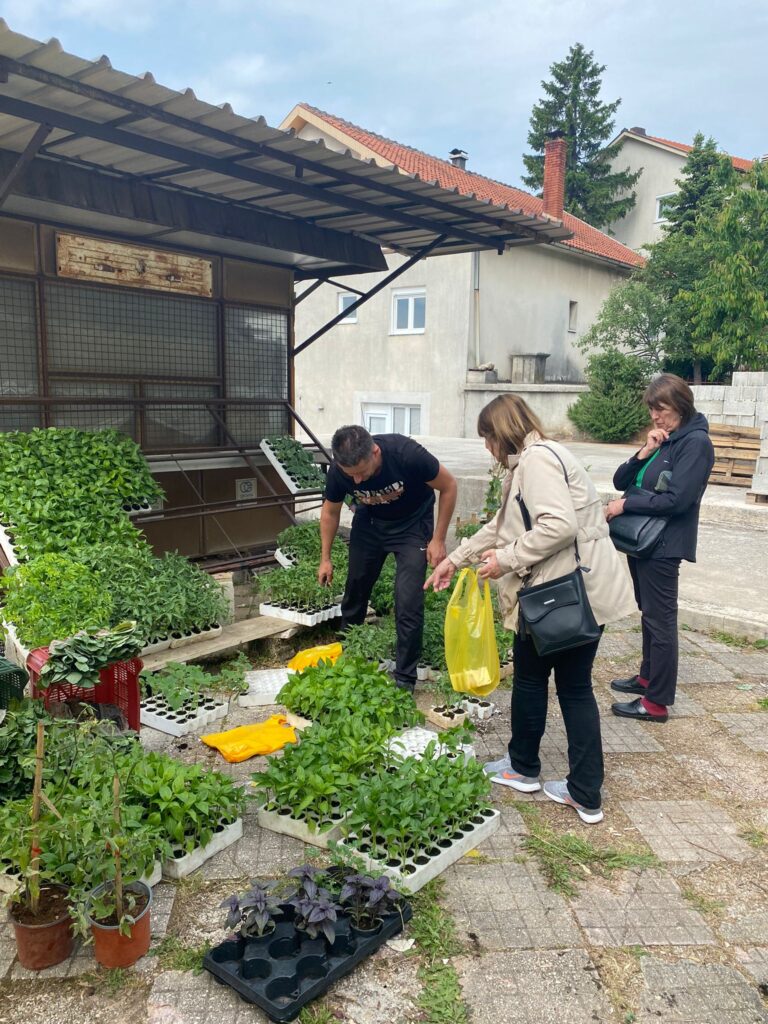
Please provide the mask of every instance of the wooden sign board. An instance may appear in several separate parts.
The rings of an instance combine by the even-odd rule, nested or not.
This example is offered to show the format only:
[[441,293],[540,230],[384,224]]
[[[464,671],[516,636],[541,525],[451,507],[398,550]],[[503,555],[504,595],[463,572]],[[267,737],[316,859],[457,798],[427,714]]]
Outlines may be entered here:
[[212,297],[212,261],[179,253],[150,249],[146,247],[63,233],[56,233],[57,274],[62,277],[205,297]]

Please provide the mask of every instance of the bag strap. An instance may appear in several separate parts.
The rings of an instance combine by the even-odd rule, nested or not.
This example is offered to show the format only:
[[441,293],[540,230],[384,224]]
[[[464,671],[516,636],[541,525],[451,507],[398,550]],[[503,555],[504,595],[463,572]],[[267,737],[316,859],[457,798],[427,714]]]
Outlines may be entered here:
[[[522,497],[520,489],[515,497],[519,505],[524,524],[527,531],[531,531],[533,527],[529,511]],[[570,490],[570,483],[566,467],[562,459],[555,450],[544,444],[537,444],[534,446],[545,448],[553,454],[560,464],[564,474],[566,485]],[[581,560],[578,547],[577,538],[574,538],[575,555],[577,567],[581,568]]]

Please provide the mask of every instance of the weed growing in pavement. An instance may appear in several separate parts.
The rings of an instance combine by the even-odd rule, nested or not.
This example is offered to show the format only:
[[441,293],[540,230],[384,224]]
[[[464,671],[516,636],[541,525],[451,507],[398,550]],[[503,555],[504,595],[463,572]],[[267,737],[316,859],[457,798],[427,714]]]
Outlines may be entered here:
[[708,914],[717,915],[721,914],[725,905],[722,901],[714,900],[708,898],[702,894],[698,893],[690,886],[681,887],[681,893],[684,899],[686,899],[697,912],[704,915]]
[[588,840],[571,832],[558,833],[542,820],[538,809],[529,804],[515,803],[526,823],[529,832],[523,839],[523,848],[536,859],[550,887],[564,896],[573,897],[577,894],[576,883],[594,874],[608,878],[614,871],[633,868],[648,868],[658,866],[658,860],[653,854],[637,849],[620,850],[612,847],[596,847]]
[[299,1024],[335,1024],[340,1019],[322,1004],[314,1003],[312,1005],[304,1007],[301,1011],[298,1018]]
[[467,1024],[469,1019],[455,967],[447,959],[462,952],[464,948],[456,935],[454,920],[441,906],[440,900],[443,890],[442,882],[436,880],[429,883],[411,899],[414,913],[409,928],[424,961],[417,975],[423,986],[418,1005],[422,1013],[420,1020],[425,1024]]
[[164,970],[190,971],[197,975],[201,973],[203,966],[203,958],[211,947],[210,943],[206,942],[198,946],[190,947],[184,945],[177,936],[166,936],[158,946],[150,954],[158,957],[160,967]]
[[712,631],[707,634],[714,640],[725,645],[742,649],[749,648],[760,650],[768,648],[768,639],[758,639],[753,641],[744,636],[734,635],[724,631]]
[[768,711],[768,698],[762,698],[757,700],[757,704],[760,710]]
[[768,844],[768,832],[756,826],[749,825],[740,830],[739,836],[754,848],[762,848]]

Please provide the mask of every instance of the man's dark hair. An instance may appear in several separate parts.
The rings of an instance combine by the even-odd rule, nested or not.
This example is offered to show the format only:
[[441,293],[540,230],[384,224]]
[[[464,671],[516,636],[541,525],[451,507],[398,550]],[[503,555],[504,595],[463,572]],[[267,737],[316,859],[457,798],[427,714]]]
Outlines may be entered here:
[[371,435],[364,427],[357,425],[349,425],[338,428],[332,437],[332,453],[336,462],[343,466],[354,466],[371,456],[374,445],[374,441]]

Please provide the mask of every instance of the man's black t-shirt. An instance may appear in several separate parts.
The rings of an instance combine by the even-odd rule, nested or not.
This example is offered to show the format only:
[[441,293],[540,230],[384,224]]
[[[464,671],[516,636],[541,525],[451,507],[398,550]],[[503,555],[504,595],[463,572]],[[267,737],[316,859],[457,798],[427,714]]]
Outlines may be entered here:
[[347,493],[351,495],[358,514],[364,509],[374,521],[393,522],[415,518],[420,511],[429,511],[435,502],[434,490],[425,483],[436,478],[439,471],[439,460],[411,438],[398,434],[373,435],[373,441],[381,448],[382,462],[380,471],[369,479],[357,484],[334,463],[330,467],[326,478],[325,499],[335,503],[343,501]]

